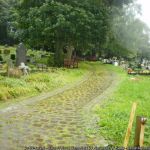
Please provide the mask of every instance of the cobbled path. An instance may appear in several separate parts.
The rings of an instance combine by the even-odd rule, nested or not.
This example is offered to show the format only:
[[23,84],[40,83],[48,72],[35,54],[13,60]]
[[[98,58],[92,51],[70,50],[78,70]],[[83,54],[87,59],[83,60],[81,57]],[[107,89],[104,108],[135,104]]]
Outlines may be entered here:
[[114,75],[110,72],[97,70],[92,73],[87,80],[78,85],[73,88],[66,90],[63,92],[51,97],[47,99],[44,99],[33,104],[20,105],[20,107],[16,109],[2,113],[0,113],[0,150],[21,150],[26,148],[24,147],[34,146],[38,147],[61,146],[104,146],[108,143],[101,137],[95,136],[97,137],[88,136],[85,131],[87,127],[86,125],[89,124],[88,120],[84,116],[89,114],[84,113],[84,107],[88,104],[92,105],[92,100],[100,95],[107,90],[112,83],[114,79]]

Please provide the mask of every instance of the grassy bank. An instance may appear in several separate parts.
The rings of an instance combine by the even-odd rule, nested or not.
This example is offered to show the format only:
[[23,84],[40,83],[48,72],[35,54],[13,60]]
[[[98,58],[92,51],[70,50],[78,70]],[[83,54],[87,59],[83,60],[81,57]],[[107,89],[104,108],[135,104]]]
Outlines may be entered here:
[[[136,113],[136,115],[144,116],[148,118],[148,121],[146,126],[145,135],[145,141],[144,145],[146,146],[150,146],[150,77],[148,76],[132,76],[128,75],[120,69],[112,67],[113,66],[108,66],[108,69],[112,70],[117,73],[120,77],[121,82],[118,88],[114,94],[109,98],[101,103],[100,106],[95,106],[95,110],[97,114],[100,118],[99,125],[99,133],[104,136],[107,140],[113,141],[114,145],[119,146],[123,146],[123,142],[126,131],[128,124],[129,117],[133,101],[138,103]],[[130,140],[130,146],[133,146],[134,133],[135,129],[135,120],[134,123]]]
[[22,77],[18,79],[14,78],[11,78],[0,76],[0,108],[5,106],[10,103],[16,102],[16,99],[24,97],[28,97],[36,95],[43,92],[49,92],[57,88],[62,87],[66,85],[70,84],[79,80],[80,80],[88,73],[90,65],[87,63],[80,63],[79,68],[77,69],[71,69],[59,68],[51,69],[47,72],[41,72],[33,73],[27,76],[22,76]]

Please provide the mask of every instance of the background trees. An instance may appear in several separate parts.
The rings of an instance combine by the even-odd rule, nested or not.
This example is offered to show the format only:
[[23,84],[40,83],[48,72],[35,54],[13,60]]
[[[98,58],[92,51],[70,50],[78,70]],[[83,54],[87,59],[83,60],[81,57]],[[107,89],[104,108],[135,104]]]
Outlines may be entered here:
[[[108,57],[111,56],[116,56],[127,57],[131,54],[136,53],[143,55],[149,50],[149,30],[147,26],[135,17],[135,13],[138,12],[138,7],[134,4],[132,0],[76,0],[72,1],[66,0],[23,0],[19,2],[15,0],[13,1],[7,0],[0,3],[0,7],[3,7],[2,12],[6,15],[2,18],[0,14],[1,21],[5,23],[3,32],[3,36],[1,36],[1,39],[8,39],[8,35],[16,38],[17,36],[18,41],[22,41],[26,43],[30,48],[40,49],[40,48],[55,52],[55,63],[59,66],[61,66],[64,57],[70,59],[73,52],[75,49],[80,55],[88,53],[92,55],[96,53],[103,54]],[[9,29],[8,26],[8,21],[9,23]]]
[[122,9],[117,9],[117,10],[120,15],[114,15],[113,20],[112,18],[111,28],[108,39],[107,43],[107,47],[110,51],[110,53],[114,53],[116,57],[117,55],[120,56],[127,57],[132,56],[130,55],[136,56],[140,54],[141,56],[144,55],[148,57],[149,57],[148,53],[150,46],[149,40],[150,38],[150,30],[146,25],[145,23],[144,23],[136,17],[138,12],[140,11],[139,7],[135,4],[132,4],[127,7],[125,7]]
[[13,32],[13,27],[16,21],[16,16],[17,14],[16,9],[15,9],[18,3],[17,0],[1,0],[0,3],[0,44],[13,44],[15,43],[15,39],[14,34],[12,37],[11,33]]

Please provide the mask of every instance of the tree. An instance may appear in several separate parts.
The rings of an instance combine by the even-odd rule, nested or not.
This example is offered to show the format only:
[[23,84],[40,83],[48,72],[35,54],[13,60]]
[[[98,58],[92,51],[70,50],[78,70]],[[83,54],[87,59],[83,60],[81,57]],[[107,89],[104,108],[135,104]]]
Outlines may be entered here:
[[55,1],[47,0],[40,3],[29,1],[22,1],[19,11],[19,27],[22,32],[21,37],[26,43],[33,47],[46,47],[44,46],[51,47],[53,43],[55,47],[56,65],[62,65],[62,59],[63,47],[66,46],[69,54],[67,55],[70,59],[72,52],[74,48],[78,49],[83,50],[93,47],[94,48],[97,44],[101,45],[105,40],[108,24],[107,17],[108,19],[108,11],[104,4],[98,6],[94,3],[91,7],[91,2],[85,1],[81,1],[77,0],[72,2],[66,0],[60,1],[59,0]]
[[[147,30],[144,26],[139,20],[135,19],[135,15],[133,9],[130,8],[136,5],[132,4],[132,0],[93,0],[76,0],[72,1],[68,0],[27,0],[22,0],[18,6],[17,19],[15,24],[16,32],[20,40],[26,43],[31,47],[36,49],[45,48],[55,51],[55,61],[56,65],[61,66],[63,61],[64,55],[63,50],[65,46],[67,53],[66,55],[67,59],[71,59],[72,54],[75,49],[83,53],[86,51],[95,51],[101,53],[102,49],[105,54],[110,56],[114,55],[121,56],[129,55],[132,49],[133,50],[139,51],[139,43],[142,42],[144,49],[148,49],[144,47],[144,41],[147,43],[148,38],[148,34],[143,34],[143,28]],[[140,36],[145,36],[144,40],[139,39]],[[131,34],[131,31],[134,32],[134,34]]]
[[16,11],[15,6],[17,5],[18,1],[16,0],[1,0],[0,3],[0,30],[1,35],[0,38],[0,43],[5,44],[10,44],[14,42],[14,40],[11,36],[11,32],[13,31],[13,26],[16,19]]
[[[135,17],[137,16],[136,14],[140,12],[139,8],[140,7],[135,4],[131,4],[133,5],[128,6],[128,8],[124,7],[124,9],[117,9],[119,14],[113,16],[113,18],[107,41],[106,51],[108,55],[112,55],[126,57],[132,54],[137,55],[137,54],[146,52],[149,48],[150,33],[150,29],[140,20],[137,18]],[[116,9],[115,7],[115,11],[116,13]]]

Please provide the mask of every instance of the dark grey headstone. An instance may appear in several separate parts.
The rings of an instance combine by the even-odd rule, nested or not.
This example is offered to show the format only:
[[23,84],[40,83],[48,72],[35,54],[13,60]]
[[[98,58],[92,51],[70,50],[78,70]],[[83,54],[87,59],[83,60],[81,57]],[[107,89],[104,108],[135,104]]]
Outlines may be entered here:
[[24,45],[23,43],[20,43],[17,48],[16,51],[16,66],[17,66],[21,65],[19,64],[23,62],[24,63],[26,63],[26,56],[27,50]]

